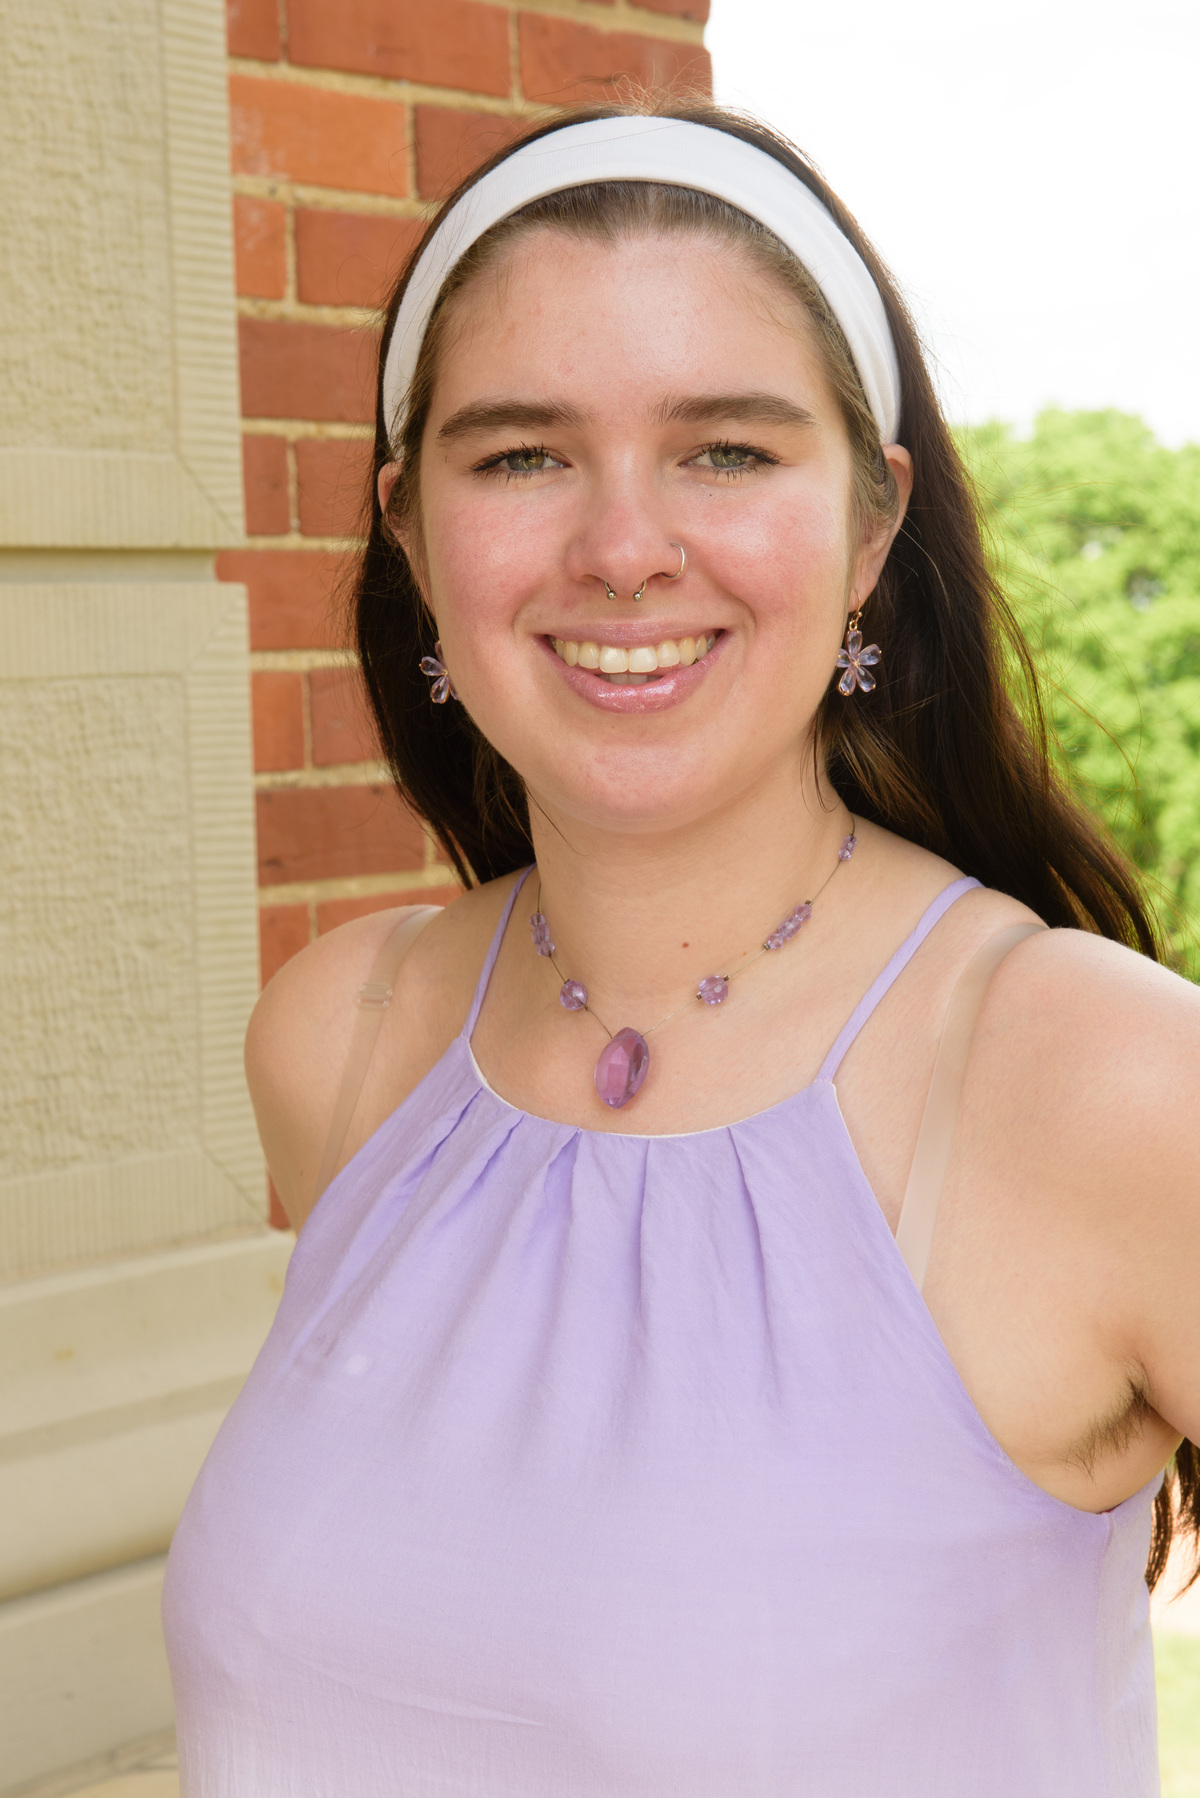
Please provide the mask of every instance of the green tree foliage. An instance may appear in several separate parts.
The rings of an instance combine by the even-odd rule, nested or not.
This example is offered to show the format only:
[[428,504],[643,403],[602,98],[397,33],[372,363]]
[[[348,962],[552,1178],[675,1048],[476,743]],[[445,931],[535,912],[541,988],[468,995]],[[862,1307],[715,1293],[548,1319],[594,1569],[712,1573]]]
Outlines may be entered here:
[[1165,449],[1138,418],[1114,411],[1069,413],[1053,409],[1040,414],[1031,438],[1019,441],[1005,424],[993,423],[960,431],[958,441],[977,484],[994,562],[1037,663],[1061,760],[1077,792],[1102,818],[1147,876],[1179,969],[1200,979],[1200,446]]

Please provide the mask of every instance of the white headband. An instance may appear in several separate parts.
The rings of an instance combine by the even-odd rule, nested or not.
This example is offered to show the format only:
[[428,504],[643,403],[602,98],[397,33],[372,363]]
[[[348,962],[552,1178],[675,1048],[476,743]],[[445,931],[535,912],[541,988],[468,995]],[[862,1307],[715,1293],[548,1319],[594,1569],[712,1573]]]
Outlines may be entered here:
[[407,286],[388,347],[383,379],[383,403],[393,445],[398,445],[422,339],[444,279],[474,241],[495,224],[528,203],[559,190],[593,182],[641,180],[701,190],[724,200],[765,225],[793,252],[818,285],[844,333],[883,443],[894,442],[900,415],[900,381],[896,354],[880,293],[860,256],[810,189],[773,156],[720,129],[668,118],[618,116],[569,125],[521,147],[472,186],[449,212],[423,250]]

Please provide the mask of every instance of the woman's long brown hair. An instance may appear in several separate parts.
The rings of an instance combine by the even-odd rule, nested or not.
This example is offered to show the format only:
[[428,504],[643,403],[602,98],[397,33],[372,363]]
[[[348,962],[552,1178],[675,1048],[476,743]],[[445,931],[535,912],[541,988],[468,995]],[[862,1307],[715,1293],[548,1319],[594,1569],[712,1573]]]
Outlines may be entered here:
[[[870,633],[886,647],[878,685],[868,702],[845,703],[831,685],[817,717],[814,750],[848,809],[940,855],[969,875],[1022,901],[1049,925],[1089,930],[1161,960],[1161,938],[1134,869],[1100,825],[1076,801],[1056,770],[1033,658],[984,554],[976,499],[936,399],[913,323],[893,280],[849,213],[799,151],[771,130],[703,100],[664,100],[638,105],[588,107],[539,125],[481,166],[449,196],[427,226],[426,239],[462,194],[517,147],[577,120],[639,112],[689,120],[725,131],[772,155],[819,197],[870,269],[886,307],[899,362],[903,403],[898,438],[913,456],[914,484],[907,514],[870,604]],[[432,707],[418,660],[433,650],[433,629],[412,570],[382,514],[377,494],[377,473],[392,457],[382,395],[383,358],[419,245],[391,295],[380,352],[374,461],[353,603],[358,652],[382,748],[401,795],[428,822],[464,885],[497,878],[533,860],[524,785],[457,705]],[[1160,1577],[1176,1530],[1200,1539],[1200,1450],[1185,1440],[1157,1497],[1147,1579]],[[436,312],[413,388],[404,437],[405,481],[411,497],[436,366]]]

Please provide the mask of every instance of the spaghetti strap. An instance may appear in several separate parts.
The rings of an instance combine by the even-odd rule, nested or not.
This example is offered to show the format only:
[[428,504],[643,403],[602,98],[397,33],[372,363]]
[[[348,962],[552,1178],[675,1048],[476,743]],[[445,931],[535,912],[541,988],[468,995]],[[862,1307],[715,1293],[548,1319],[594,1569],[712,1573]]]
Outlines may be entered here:
[[356,995],[357,1008],[350,1043],[324,1149],[314,1185],[313,1202],[314,1206],[334,1176],[365,1080],[385,1012],[391,1001],[395,977],[404,957],[421,931],[442,908],[434,906],[409,909],[383,941],[368,978]]
[[524,870],[516,881],[505,905],[494,934],[478,980],[469,1012],[461,1034],[468,1042],[473,1033],[509,921],[517,899],[533,868],[532,864]]
[[946,887],[928,907],[913,930],[900,946],[859,1002],[831,1047],[816,1077],[817,1082],[834,1080],[842,1059],[876,1008],[913,955],[948,909],[967,892],[981,886],[981,882],[972,877],[963,877]]
[[896,1232],[896,1242],[919,1291],[923,1289],[942,1190],[949,1162],[974,1027],[988,986],[1003,959],[1019,941],[1048,927],[1040,923],[1025,923],[1004,928],[987,939],[962,971],[951,995]]

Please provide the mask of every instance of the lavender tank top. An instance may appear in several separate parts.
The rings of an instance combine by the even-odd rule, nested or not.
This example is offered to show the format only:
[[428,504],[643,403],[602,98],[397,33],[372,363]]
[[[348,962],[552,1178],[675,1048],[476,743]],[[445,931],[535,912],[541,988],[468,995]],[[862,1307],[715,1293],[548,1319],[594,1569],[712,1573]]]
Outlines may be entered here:
[[461,1036],[327,1188],[298,1241],[274,1327],[191,1492],[169,1559],[164,1606],[185,1798],[1148,1798],[1160,1789],[1145,1562],[1155,1482],[1108,1514],[1078,1512],[1031,1484],[992,1438],[964,1389],[862,1171],[840,1112],[834,1083],[840,1058],[925,936],[971,881],[958,881],[937,899],[860,1003],[812,1084],[755,1117],[707,1131],[652,1137],[591,1132],[526,1115],[488,1089],[469,1041],[513,901],[510,897]]

